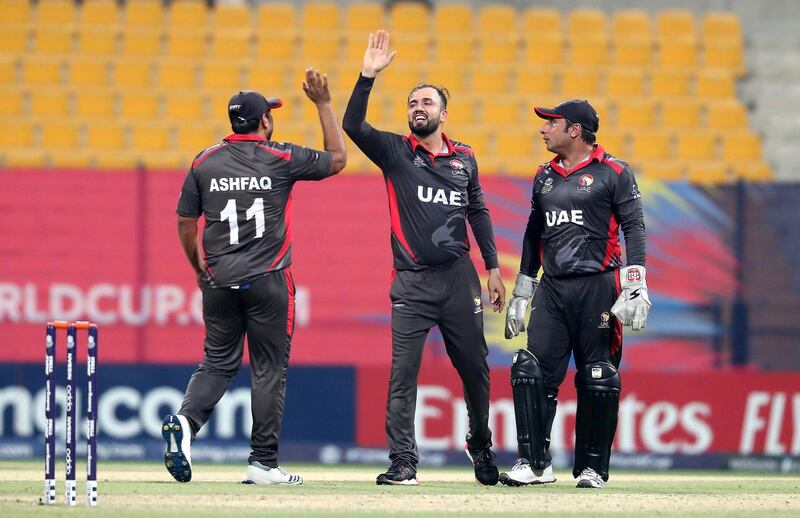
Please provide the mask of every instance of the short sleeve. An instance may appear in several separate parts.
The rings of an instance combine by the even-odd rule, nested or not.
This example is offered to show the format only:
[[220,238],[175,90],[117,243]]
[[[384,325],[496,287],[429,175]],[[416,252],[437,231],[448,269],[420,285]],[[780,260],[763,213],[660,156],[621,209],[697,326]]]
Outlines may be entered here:
[[618,206],[628,202],[640,199],[642,195],[639,189],[633,172],[630,166],[626,166],[620,174],[619,174],[613,200],[614,204]]
[[176,212],[181,216],[195,218],[199,218],[202,213],[202,205],[199,192],[199,186],[197,176],[194,168],[191,168],[186,177],[181,191]]
[[312,149],[294,144],[289,144],[289,148],[291,152],[291,157],[289,163],[290,173],[292,180],[321,180],[332,175],[331,169],[332,161],[332,157],[331,153]]

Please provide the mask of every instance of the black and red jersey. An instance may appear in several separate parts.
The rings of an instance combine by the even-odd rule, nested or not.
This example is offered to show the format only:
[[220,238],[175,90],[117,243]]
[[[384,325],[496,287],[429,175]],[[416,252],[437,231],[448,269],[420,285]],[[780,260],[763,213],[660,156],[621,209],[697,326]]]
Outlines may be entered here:
[[205,258],[213,283],[218,286],[234,286],[265,273],[287,267],[291,264],[291,194],[294,183],[299,180],[321,180],[331,175],[331,153],[311,149],[293,144],[268,141],[256,135],[231,134],[221,142],[203,151],[196,157],[185,179],[177,209],[179,216],[196,218],[203,214],[205,221],[203,244]]
[[470,249],[467,227],[468,220],[483,257],[487,269],[499,267],[491,222],[478,178],[478,167],[472,149],[467,145],[442,135],[447,151],[434,155],[421,146],[413,134],[405,136],[375,129],[365,121],[369,94],[375,79],[359,76],[343,118],[343,128],[356,145],[382,170],[388,194],[391,223],[391,240],[395,268],[399,270],[422,270],[449,265],[467,256]]
[[622,228],[626,241],[627,264],[645,265],[645,229],[639,190],[633,172],[627,164],[607,153],[597,144],[588,159],[568,173],[560,166],[560,156],[540,166],[534,178],[531,204],[532,208],[524,238],[520,273],[535,277],[541,265],[545,274],[558,278],[590,274],[619,268],[622,264],[618,230]]

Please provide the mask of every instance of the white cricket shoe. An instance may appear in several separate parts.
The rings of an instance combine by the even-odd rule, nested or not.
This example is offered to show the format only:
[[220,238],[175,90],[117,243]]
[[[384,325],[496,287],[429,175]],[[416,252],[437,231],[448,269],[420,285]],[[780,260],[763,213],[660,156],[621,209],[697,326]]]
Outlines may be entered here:
[[600,475],[591,468],[585,468],[581,473],[577,479],[578,481],[576,487],[579,488],[601,488],[605,487],[605,482]]
[[518,459],[509,472],[504,472],[499,475],[499,480],[502,484],[510,486],[523,486],[532,484],[534,485],[552,483],[556,481],[553,470],[552,465],[549,465],[542,470],[533,470],[526,459]]
[[165,466],[170,474],[179,482],[190,482],[192,477],[191,448],[192,430],[186,417],[178,414],[170,414],[163,419],[162,426],[162,436],[166,443],[166,448],[164,456]]
[[269,485],[299,485],[303,483],[302,477],[298,475],[289,473],[279,466],[274,468],[265,465],[257,461],[251,461],[247,467],[246,476],[242,483],[246,484]]

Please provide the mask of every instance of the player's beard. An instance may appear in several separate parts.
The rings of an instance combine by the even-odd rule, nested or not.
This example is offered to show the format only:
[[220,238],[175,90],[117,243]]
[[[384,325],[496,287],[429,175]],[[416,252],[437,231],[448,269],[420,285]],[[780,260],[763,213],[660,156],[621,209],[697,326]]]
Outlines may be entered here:
[[435,119],[429,118],[426,121],[424,125],[415,125],[413,118],[408,121],[408,124],[411,132],[415,135],[421,137],[425,137],[433,133],[437,130],[439,126],[440,118],[436,117]]

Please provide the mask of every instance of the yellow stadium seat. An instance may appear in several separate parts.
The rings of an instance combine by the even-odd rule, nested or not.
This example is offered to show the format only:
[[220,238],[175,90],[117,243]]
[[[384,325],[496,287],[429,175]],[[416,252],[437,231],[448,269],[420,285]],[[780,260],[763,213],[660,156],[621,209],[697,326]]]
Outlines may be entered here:
[[170,138],[171,132],[169,126],[162,124],[146,123],[144,124],[135,124],[130,127],[131,135],[132,148],[137,151],[157,151],[166,150],[170,145]]
[[106,122],[87,124],[86,130],[86,144],[88,148],[95,150],[119,150],[126,146],[126,129],[121,123]]
[[525,9],[522,16],[522,34],[523,38],[537,38],[544,34],[555,33],[561,33],[562,29],[562,23],[560,11],[553,8],[534,6]]
[[32,85],[56,86],[61,84],[62,65],[62,61],[49,58],[26,58],[23,62],[23,84]]
[[432,17],[429,9],[421,3],[415,2],[396,2],[389,8],[388,19],[388,24],[389,32],[400,36],[397,40],[404,38],[407,33],[413,33],[430,35],[431,31],[431,21]]
[[[657,160],[646,162],[641,168],[641,178],[645,178],[649,180],[668,181],[679,181],[684,180],[684,163],[676,160]],[[641,179],[637,170],[637,179]]]
[[600,91],[599,83],[600,84],[598,72],[587,68],[571,67],[563,71],[562,76],[561,95],[566,99],[580,98],[589,99],[598,95]]
[[140,153],[133,150],[125,149],[127,150],[118,150],[99,152],[93,153],[95,166],[100,170],[129,170],[135,168],[144,167],[144,163],[140,158]]
[[99,28],[83,26],[78,35],[78,54],[85,55],[107,55],[116,54],[117,50],[117,44],[119,35],[116,29]]
[[728,166],[726,164],[715,161],[707,161],[705,162],[690,162],[686,164],[686,169],[687,177],[689,182],[704,185],[716,185],[729,183],[731,179]]
[[753,182],[759,182],[764,181],[768,182],[773,180],[773,175],[772,168],[766,163],[762,161],[752,161],[740,162],[738,161],[731,164],[731,165],[735,178]]
[[[457,64],[451,64],[433,67],[427,71],[424,81],[447,88],[450,93],[459,97],[463,94],[467,93],[466,85],[467,81],[467,75],[463,65]],[[351,73],[346,76],[353,82]]]
[[535,153],[534,148],[534,142],[538,145],[541,140],[538,132],[527,126],[517,126],[514,131],[504,131],[497,133],[495,141],[495,151],[502,159],[513,159],[517,158],[531,161],[528,170],[535,170],[536,164],[532,159]]
[[480,167],[480,158],[489,154],[489,131],[482,127],[472,126],[458,129],[458,132],[447,133],[450,138],[463,143],[471,147]]
[[734,77],[729,73],[714,71],[701,71],[696,78],[695,93],[698,98],[705,99],[724,99],[735,98],[736,92]]
[[24,23],[28,23],[32,19],[30,2],[27,0],[4,0],[1,5],[2,5],[3,18],[1,23],[10,27],[11,26]]
[[[259,91],[266,96],[274,96],[279,95],[283,91],[287,74],[285,68],[274,64],[268,65],[256,60],[246,67],[243,82],[245,89],[254,89]],[[355,84],[355,77],[350,88]],[[299,85],[292,85],[298,88]]]
[[660,107],[660,116],[661,126],[667,129],[676,129],[697,128],[701,126],[700,107],[700,102],[694,99],[689,98],[671,99],[667,98],[659,101]]
[[727,161],[731,162],[740,161],[753,161],[762,159],[761,142],[760,138],[755,134],[749,131],[741,131],[739,132],[731,132],[722,134],[722,158]]
[[72,149],[77,147],[80,142],[80,137],[81,127],[76,122],[52,121],[47,121],[41,128],[41,147],[46,150],[63,149]]
[[28,47],[28,42],[30,35],[30,31],[28,27],[21,25],[15,25],[3,26],[0,32],[0,53],[9,54],[24,54]]
[[[208,92],[206,104],[207,121],[217,124],[223,123],[229,126],[228,104],[230,99],[236,91],[232,91],[213,90]],[[263,90],[259,90],[266,96],[273,96]]]
[[158,96],[154,93],[150,91],[139,91],[133,90],[131,91],[121,91],[120,96],[120,115],[126,119],[154,119],[158,114]]
[[607,31],[608,21],[606,17],[605,12],[597,8],[574,8],[569,13],[567,20],[567,32],[569,40],[572,43],[585,38],[605,41],[607,37]]
[[721,69],[728,70],[738,75],[743,74],[745,70],[742,43],[728,43],[724,42],[720,43],[704,40],[703,45],[703,64],[705,69]]
[[645,162],[653,160],[665,160],[671,158],[671,138],[669,134],[665,132],[657,130],[641,130],[631,133],[631,160]]
[[192,153],[196,154],[207,148],[219,143],[220,139],[223,135],[218,135],[217,125],[198,123],[190,124],[179,124],[177,134],[177,149],[186,152],[188,159]]
[[64,26],[75,22],[76,14],[75,4],[67,0],[49,0],[45,1],[40,1],[36,10],[36,14],[35,19],[37,24],[42,24]]
[[169,89],[164,92],[164,104],[166,117],[170,120],[200,120],[205,119],[206,96],[192,88],[189,89]]
[[242,83],[241,76],[241,67],[237,62],[225,61],[205,61],[201,69],[201,86],[208,88],[219,88],[228,89],[232,91],[241,87]]
[[518,22],[519,18],[517,11],[513,6],[505,4],[486,4],[481,7],[478,14],[477,24],[478,28],[478,34],[484,38],[488,35],[498,35],[504,38],[512,38],[515,42],[519,36]]
[[214,8],[213,13],[212,24],[216,31],[227,32],[231,31],[248,34],[252,33],[252,27],[251,22],[253,13],[247,5],[242,4],[220,3],[218,2]]
[[625,98],[633,96],[643,96],[645,91],[645,80],[643,72],[637,69],[621,68],[611,68],[606,75],[606,87],[605,91],[607,96]]
[[114,85],[120,87],[146,87],[152,83],[152,65],[150,61],[144,59],[134,58],[132,59],[118,59],[114,61],[112,76]]
[[664,38],[684,38],[695,39],[695,23],[693,11],[686,9],[664,9],[659,12],[657,16],[657,32],[659,39]]
[[605,39],[598,39],[593,38],[589,39],[577,39],[570,41],[569,63],[574,66],[605,66],[609,61],[608,47]]
[[34,136],[38,131],[38,126],[31,121],[19,120],[8,121],[0,120],[0,150],[5,150],[9,148],[28,148],[33,146],[35,142]]
[[124,16],[125,24],[130,28],[147,28],[152,30],[160,27],[164,20],[164,12],[161,0],[137,0],[125,2]]
[[13,148],[4,150],[0,149],[0,158],[6,167],[17,168],[40,168],[48,166],[49,158],[49,153],[39,148]]
[[321,67],[323,63],[329,63],[339,58],[340,54],[340,40],[338,36],[333,36],[330,32],[322,32],[311,34],[305,34],[301,41],[300,48],[300,58],[304,67],[314,66],[315,67]]
[[259,32],[263,31],[267,35],[274,34],[287,33],[296,34],[296,29],[299,25],[296,10],[294,4],[290,2],[262,2],[258,7],[257,27]]
[[653,128],[655,125],[655,107],[652,100],[645,98],[637,99],[620,99],[617,103],[616,127],[620,129],[637,128]]
[[646,11],[639,9],[633,10],[624,10],[616,11],[612,16],[611,25],[612,39],[616,41],[624,40],[636,42],[640,44],[652,42],[653,36],[653,31],[649,14]]
[[483,66],[473,69],[471,76],[471,87],[470,91],[477,94],[507,94],[510,90],[510,75],[505,67],[496,67]]
[[60,116],[67,116],[70,102],[68,92],[62,89],[50,88],[35,88],[31,92],[30,114],[37,117],[46,118]]
[[598,134],[598,142],[606,152],[624,160],[627,155],[627,139],[626,134],[620,131],[604,130]]
[[206,51],[207,35],[205,31],[197,30],[185,30],[181,31],[173,30],[167,35],[167,55],[171,57],[190,58],[200,58],[206,56]]
[[177,2],[172,2],[169,12],[169,25],[173,31],[175,29],[184,30],[205,30],[208,20],[208,10],[204,1],[198,0],[184,0]]
[[49,166],[54,168],[63,169],[86,169],[90,167],[93,161],[93,156],[91,152],[85,149],[68,147],[60,149],[49,151]]
[[540,65],[557,66],[564,63],[564,51],[560,33],[550,33],[546,42],[533,38],[525,38],[523,42],[523,62],[530,65]]
[[122,54],[130,56],[150,56],[155,57],[161,55],[162,35],[160,31],[156,29],[144,28],[126,29],[122,35]]
[[482,35],[478,42],[478,63],[490,65],[491,64],[508,64],[506,65],[516,64],[518,59],[518,46],[516,41],[503,37],[488,35]]
[[[273,33],[258,31],[256,34],[256,52],[257,62],[261,62],[270,65],[275,65],[287,61],[293,61],[296,55],[297,40],[293,30]],[[366,42],[363,47],[366,48]]]
[[[409,62],[426,60],[430,57],[431,49],[431,38],[426,34],[418,33],[420,34],[406,34],[397,40],[393,40],[390,44],[390,50],[396,50],[398,59],[405,63]],[[364,48],[367,48],[365,43]]]
[[346,9],[343,28],[349,37],[357,37],[362,39],[362,55],[367,43],[367,35],[377,29],[385,26],[385,19],[383,6],[378,3],[362,2],[348,2],[345,8]]
[[556,92],[555,79],[552,68],[540,66],[524,66],[517,69],[516,78],[516,93],[523,96],[530,96],[542,94],[551,95]]
[[704,40],[714,40],[724,42],[742,43],[742,31],[741,22],[739,16],[732,12],[706,12],[702,18],[701,27]]
[[74,101],[74,113],[77,118],[92,119],[91,123],[101,119],[111,118],[114,112],[115,100],[113,93],[108,88],[96,89],[79,88],[73,91]]
[[677,140],[676,157],[681,160],[694,161],[713,160],[716,156],[716,139],[715,135],[709,132],[692,132],[688,133],[679,131],[677,134]]
[[652,71],[650,81],[650,94],[655,97],[686,97],[690,94],[689,83],[689,75],[687,71],[672,68],[660,69],[657,68]]
[[218,29],[211,36],[210,56],[213,58],[223,58],[236,60],[252,56],[251,47],[251,34],[246,31],[238,31],[231,29]]
[[[476,54],[472,37],[455,34],[442,35],[438,35],[435,39],[435,59],[440,63],[456,63],[463,64],[473,62]],[[363,55],[364,45],[361,45],[361,55]]]
[[709,128],[713,129],[734,130],[747,128],[747,114],[743,105],[736,100],[729,100],[731,101],[711,102],[707,105],[707,114],[706,121]]
[[696,66],[698,62],[697,55],[697,50],[695,41],[691,39],[659,39],[658,44],[659,49],[658,54],[658,60],[657,64],[660,66],[687,67],[692,67]]
[[529,122],[528,111],[525,106],[521,104],[516,96],[496,96],[490,100],[484,100],[483,104],[483,114],[481,118],[481,123],[501,125],[515,125]]
[[652,44],[648,41],[642,41],[623,39],[613,41],[613,57],[612,62],[618,66],[645,67],[649,66],[653,60],[653,51]]
[[468,35],[473,33],[473,11],[469,5],[451,3],[437,5],[434,12],[433,28],[438,38],[444,36],[445,38],[455,35]]
[[98,26],[104,25],[106,26],[118,24],[120,12],[117,3],[113,0],[92,0],[84,3],[81,10],[81,23],[85,26],[89,25]]
[[33,50],[41,55],[66,54],[72,52],[72,47],[74,35],[74,30],[68,26],[39,26],[34,36],[34,43]]
[[164,60],[158,63],[156,75],[157,79],[156,83],[158,86],[170,88],[183,88],[194,87],[197,83],[197,68],[194,61],[188,61],[176,59]]
[[17,87],[0,87],[0,119],[8,117],[8,118],[15,117],[22,115],[25,104],[25,90]]
[[342,9],[341,5],[335,2],[326,0],[312,0],[304,3],[301,9],[301,23],[300,28],[306,37],[310,34],[331,36],[338,35],[341,29],[341,25],[340,14]]
[[78,57],[67,62],[68,70],[68,84],[76,86],[103,86],[108,84],[108,73],[109,63],[104,59],[99,59],[91,57]]

